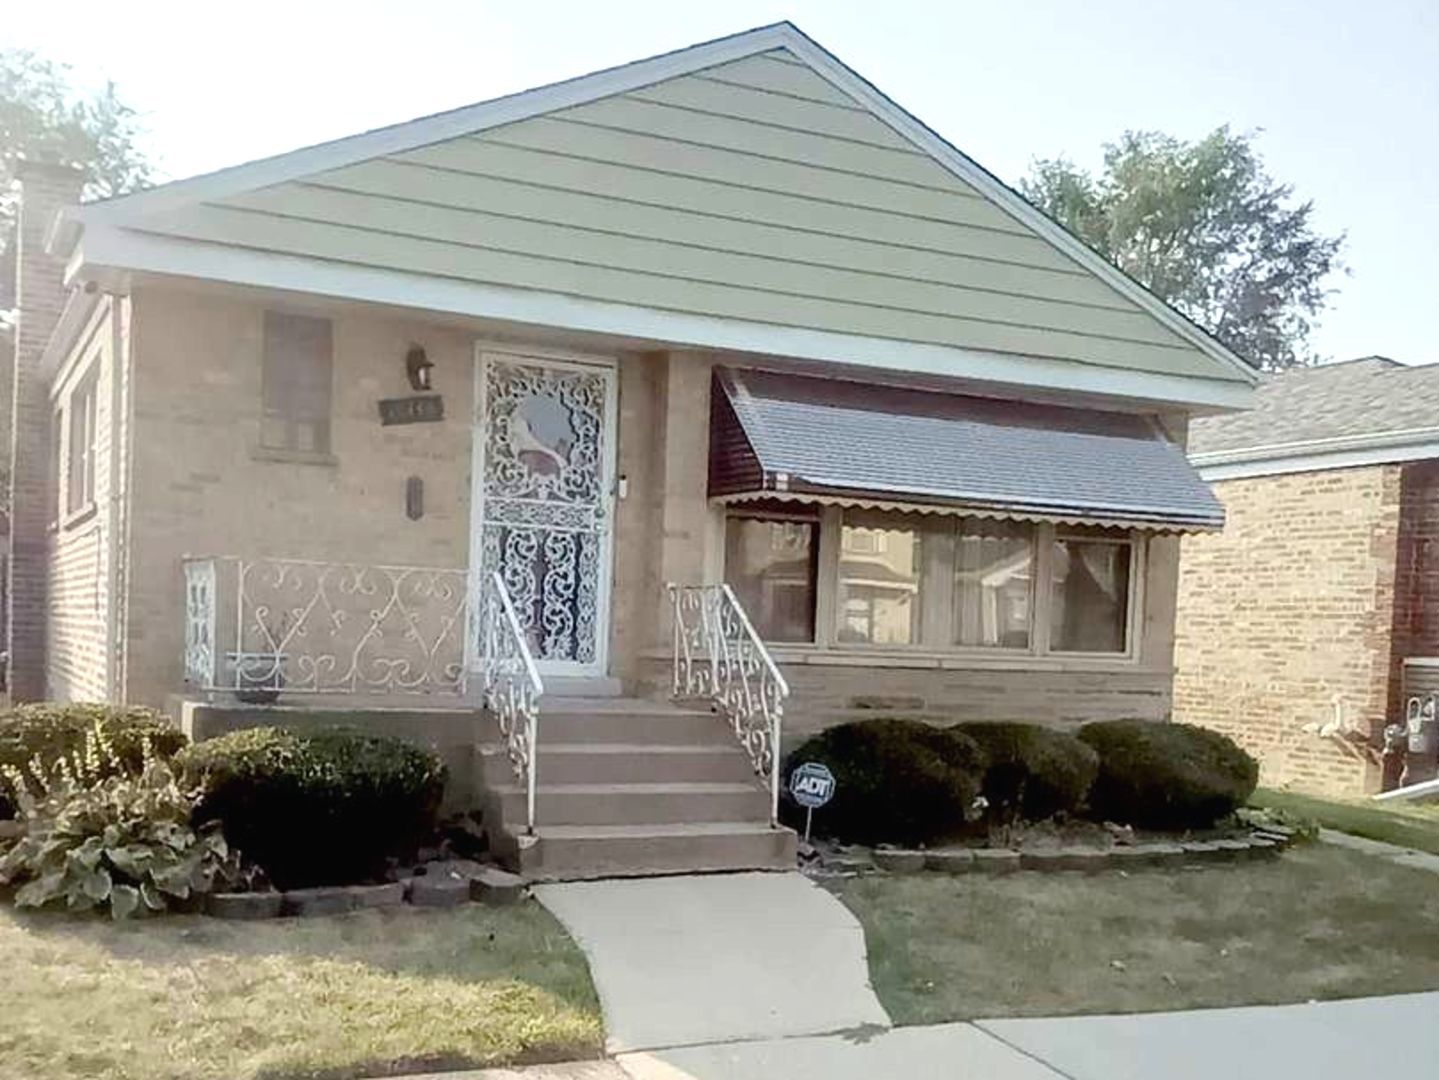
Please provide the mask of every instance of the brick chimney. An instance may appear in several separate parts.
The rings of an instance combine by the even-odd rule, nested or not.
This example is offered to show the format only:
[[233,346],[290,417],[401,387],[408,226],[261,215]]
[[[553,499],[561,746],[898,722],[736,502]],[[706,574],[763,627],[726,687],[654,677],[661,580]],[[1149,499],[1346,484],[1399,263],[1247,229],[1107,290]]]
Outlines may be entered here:
[[45,652],[47,595],[47,559],[51,438],[48,387],[38,373],[39,363],[65,302],[64,259],[47,254],[44,243],[57,211],[78,202],[84,175],[72,167],[23,161],[14,168],[21,195],[15,237],[17,319],[15,327],[9,458],[10,484],[9,587],[7,591],[8,683],[13,702],[43,699],[46,687]]

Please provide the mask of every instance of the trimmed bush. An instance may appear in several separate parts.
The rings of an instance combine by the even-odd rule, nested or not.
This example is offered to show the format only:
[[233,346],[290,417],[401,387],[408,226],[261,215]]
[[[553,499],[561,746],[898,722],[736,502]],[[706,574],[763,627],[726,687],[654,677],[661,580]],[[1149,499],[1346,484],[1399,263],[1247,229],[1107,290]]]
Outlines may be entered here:
[[[801,762],[816,761],[827,765],[838,781],[833,801],[815,813],[814,832],[846,842],[915,844],[950,835],[962,829],[979,789],[984,769],[984,756],[973,740],[959,732],[904,719],[874,719],[835,726],[809,739],[788,756],[783,773],[785,777]],[[786,819],[803,828],[804,809],[786,800]]]
[[1099,758],[1095,750],[1075,736],[1035,724],[1010,722],[977,722],[958,724],[953,728],[977,742],[988,762],[981,791],[989,805],[987,816],[999,821],[1042,821],[1061,813],[1076,814],[1082,809],[1099,770]]
[[1099,773],[1089,795],[1091,817],[1149,828],[1202,828],[1211,826],[1246,803],[1258,783],[1258,763],[1225,735],[1200,727],[1167,722],[1122,720],[1091,723],[1079,729],[1079,738],[1099,752]]
[[201,794],[193,820],[197,827],[218,819],[228,840],[282,888],[358,883],[383,873],[388,856],[407,856],[432,835],[447,773],[437,756],[403,741],[336,728],[301,733],[271,726],[238,731],[195,744],[177,758],[188,781],[199,786]]
[[[187,737],[160,713],[147,708],[96,703],[43,703],[23,704],[0,713],[0,770],[7,766],[26,771],[34,758],[38,757],[45,773],[61,758],[85,751],[87,736],[99,725],[115,754],[116,765],[101,776],[115,775],[122,765],[124,771],[137,772],[142,767],[143,741],[148,735],[154,755],[166,760],[187,745]],[[12,790],[0,779],[0,819],[14,818],[16,809]]]

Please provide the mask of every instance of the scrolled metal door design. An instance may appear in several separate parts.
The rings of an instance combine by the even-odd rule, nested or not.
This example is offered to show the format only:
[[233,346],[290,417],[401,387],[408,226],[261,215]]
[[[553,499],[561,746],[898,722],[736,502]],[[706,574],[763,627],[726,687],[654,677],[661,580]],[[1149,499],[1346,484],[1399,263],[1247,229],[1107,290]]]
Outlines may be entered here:
[[604,557],[609,527],[606,464],[609,373],[601,368],[486,356],[482,373],[481,546],[482,581],[498,570],[511,596],[519,623],[538,662],[550,668],[594,667],[601,655]]

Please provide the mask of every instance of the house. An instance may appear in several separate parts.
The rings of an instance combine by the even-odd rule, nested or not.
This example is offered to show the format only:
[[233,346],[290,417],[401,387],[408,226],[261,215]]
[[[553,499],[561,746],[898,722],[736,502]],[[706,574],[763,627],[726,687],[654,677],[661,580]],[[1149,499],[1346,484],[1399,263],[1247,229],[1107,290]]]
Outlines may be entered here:
[[[32,165],[24,175],[12,634],[16,695],[171,703],[196,733],[338,706],[349,719],[430,739],[462,764],[476,740],[473,701],[483,696],[498,720],[481,744],[480,783],[535,867],[596,866],[728,865],[774,857],[779,746],[835,721],[880,710],[938,718],[1024,717],[1067,724],[1095,717],[1168,715],[1179,535],[1220,526],[1221,509],[1182,453],[1189,416],[1246,406],[1256,377],[1242,361],[1121,274],[789,24],[778,24],[554,85],[75,209],[75,176]],[[734,729],[668,700],[711,702]]]
[[1213,727],[1235,738],[1261,760],[1262,782],[1352,797],[1378,789],[1377,753],[1385,722],[1403,718],[1407,695],[1439,689],[1439,547],[1439,367],[1408,367],[1379,356],[1350,362],[1296,370],[1264,380],[1250,412],[1199,419],[1190,428],[1190,457],[1224,505],[1227,521],[1223,532],[1185,538],[1182,548],[1174,718]]

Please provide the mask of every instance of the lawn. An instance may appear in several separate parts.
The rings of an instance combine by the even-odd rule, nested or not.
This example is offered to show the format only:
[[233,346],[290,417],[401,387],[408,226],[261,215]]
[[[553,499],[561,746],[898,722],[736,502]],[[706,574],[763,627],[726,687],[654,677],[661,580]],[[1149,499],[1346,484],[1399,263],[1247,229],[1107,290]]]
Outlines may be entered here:
[[1089,875],[1024,872],[1005,876],[932,874],[863,877],[835,883],[834,892],[855,912],[865,929],[875,990],[897,1024],[920,1024],[983,1017],[1132,1012],[1285,1002],[1439,989],[1439,880],[1432,874],[1319,843],[1294,849],[1279,860],[1178,870],[1152,869]]
[[196,916],[174,916],[117,925],[98,920],[20,914],[0,908],[0,948],[6,985],[0,1016],[0,1054],[4,1075],[44,1080],[86,1077],[255,1080],[309,1077],[337,1078],[598,1056],[603,1045],[599,1010],[584,958],[556,921],[535,902],[512,908],[465,907],[451,911],[364,912],[342,917],[235,924]]
[[1391,803],[1376,804],[1372,802],[1324,799],[1294,793],[1261,788],[1254,795],[1251,801],[1254,805],[1283,810],[1318,821],[1324,827],[1439,855],[1439,804]]

